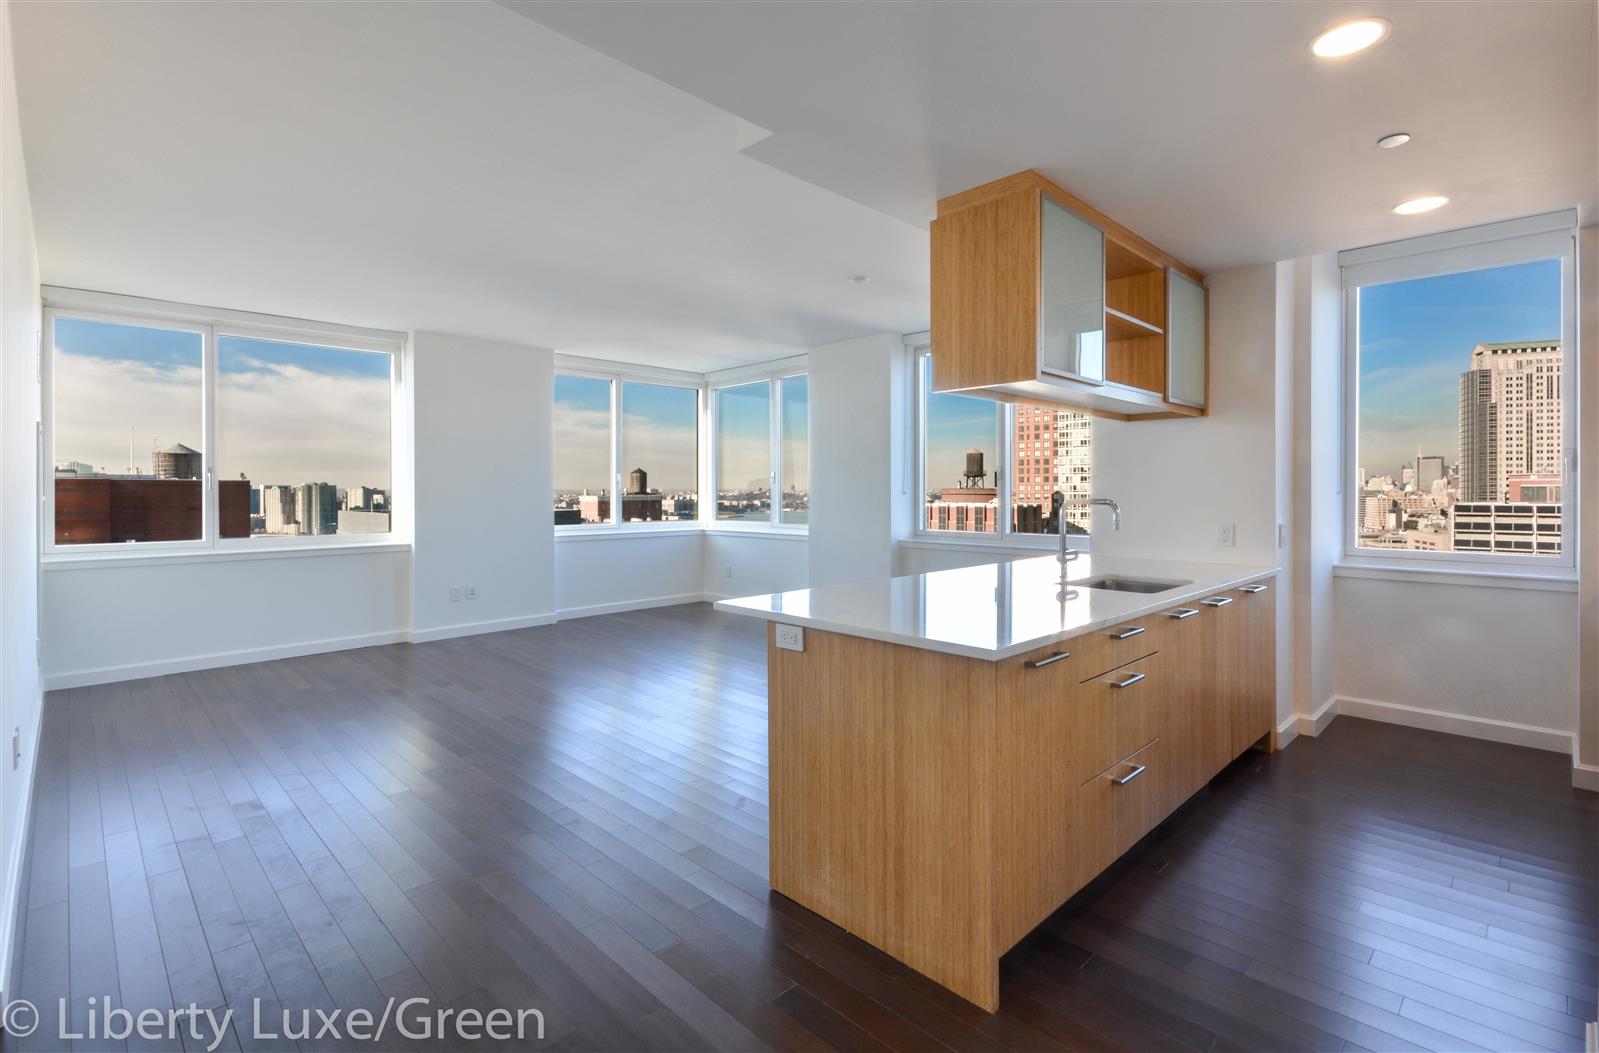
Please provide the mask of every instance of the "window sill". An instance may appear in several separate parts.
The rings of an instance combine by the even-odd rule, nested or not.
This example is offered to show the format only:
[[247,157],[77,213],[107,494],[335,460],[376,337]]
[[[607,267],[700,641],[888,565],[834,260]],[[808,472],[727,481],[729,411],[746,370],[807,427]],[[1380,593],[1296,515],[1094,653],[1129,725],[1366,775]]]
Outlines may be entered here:
[[40,557],[40,569],[45,572],[103,568],[300,558],[342,555],[366,555],[412,551],[410,542],[385,542],[306,545],[274,545],[260,548],[230,547],[143,552],[51,553]]
[[808,540],[808,526],[737,525],[717,523],[705,525],[704,533],[728,536],[750,536],[802,541]]
[[708,535],[759,537],[798,541],[808,540],[808,529],[801,527],[774,527],[767,525],[734,525],[693,523],[682,525],[669,525],[654,526],[638,524],[627,526],[571,527],[557,528],[554,535],[557,542],[624,540],[663,536]]
[[1334,563],[1332,571],[1334,577],[1374,580],[1401,581],[1462,586],[1574,593],[1578,588],[1575,571],[1565,567],[1554,570],[1509,570],[1498,566],[1475,568],[1403,564],[1393,562],[1344,560]]
[[[922,533],[900,541],[898,545],[931,549],[952,548],[985,550],[1010,554],[1023,558],[1057,553],[1059,549],[1057,537],[1049,536],[1047,540],[1037,542],[1019,541],[1003,542],[987,540],[985,536],[970,531],[966,536],[942,536],[934,534]],[[1071,547],[1078,552],[1087,553],[1092,550],[1088,536],[1074,536],[1070,543]]]

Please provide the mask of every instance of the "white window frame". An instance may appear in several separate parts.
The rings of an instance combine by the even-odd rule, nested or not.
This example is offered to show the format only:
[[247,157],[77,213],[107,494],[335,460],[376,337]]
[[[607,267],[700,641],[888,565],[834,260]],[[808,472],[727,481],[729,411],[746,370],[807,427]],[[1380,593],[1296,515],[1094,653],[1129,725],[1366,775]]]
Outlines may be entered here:
[[[237,558],[244,556],[305,553],[312,550],[396,548],[407,547],[411,496],[403,481],[407,478],[408,422],[404,398],[408,346],[406,334],[83,290],[46,286],[41,289],[44,310],[39,355],[41,414],[39,521],[40,557],[43,564],[117,562],[173,558]],[[229,538],[219,538],[217,474],[216,396],[218,341],[222,335],[390,354],[390,532],[378,533]],[[55,450],[54,326],[62,318],[199,333],[202,339],[202,521],[200,538],[194,540],[60,544],[55,543]]]
[[[1378,567],[1384,564],[1411,570],[1519,572],[1536,577],[1568,575],[1574,571],[1580,531],[1577,520],[1578,355],[1576,317],[1576,211],[1570,209],[1340,252],[1339,259],[1343,299],[1343,447],[1342,458],[1344,542],[1342,563],[1350,567]],[[1549,259],[1561,260],[1561,321],[1564,466],[1562,476],[1562,552],[1557,556],[1504,554],[1462,551],[1435,552],[1363,547],[1358,546],[1359,501],[1366,480],[1354,480],[1358,459],[1359,386],[1358,375],[1359,310],[1358,291],[1361,287],[1519,264]]]
[[[978,547],[1055,551],[1059,548],[1059,534],[1022,533],[1014,530],[1013,485],[1008,467],[1015,463],[1015,406],[998,400],[996,451],[999,461],[997,487],[997,530],[993,533],[970,531],[928,529],[926,525],[925,499],[927,491],[926,440],[926,401],[929,395],[927,361],[931,355],[931,346],[925,334],[915,334],[905,339],[910,356],[913,430],[914,490],[912,496],[913,541],[968,545]],[[1083,552],[1091,551],[1092,534],[1070,535],[1071,548]]]
[[[610,381],[610,517],[606,522],[555,525],[556,536],[619,536],[633,532],[669,533],[700,529],[704,514],[707,410],[703,375],[686,371],[626,364],[561,354],[555,356],[554,373],[562,375]],[[622,455],[622,383],[632,383],[688,389],[696,392],[696,483],[698,487],[696,518],[691,521],[624,522],[620,518],[623,468]]]
[[[785,484],[782,462],[782,432],[783,418],[781,382],[786,379],[808,375],[808,359],[804,356],[715,372],[706,376],[706,400],[708,411],[708,435],[707,478],[711,500],[703,506],[702,519],[706,529],[737,533],[776,533],[802,535],[809,533],[809,513],[805,524],[785,523],[781,520],[782,496]],[[717,394],[721,389],[738,387],[761,382],[769,383],[769,482],[772,493],[768,519],[764,522],[748,520],[726,521],[717,519],[718,491],[718,468],[715,441],[718,435]],[[809,466],[811,398],[807,388],[806,411],[807,462]]]

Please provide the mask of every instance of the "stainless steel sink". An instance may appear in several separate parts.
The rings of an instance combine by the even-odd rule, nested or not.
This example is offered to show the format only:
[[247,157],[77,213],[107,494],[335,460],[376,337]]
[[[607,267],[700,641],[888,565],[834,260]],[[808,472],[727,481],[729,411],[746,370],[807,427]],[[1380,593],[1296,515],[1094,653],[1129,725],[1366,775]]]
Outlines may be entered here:
[[1168,581],[1110,576],[1104,576],[1095,578],[1067,582],[1072,586],[1109,591],[1152,594],[1171,590],[1192,583],[1188,581]]

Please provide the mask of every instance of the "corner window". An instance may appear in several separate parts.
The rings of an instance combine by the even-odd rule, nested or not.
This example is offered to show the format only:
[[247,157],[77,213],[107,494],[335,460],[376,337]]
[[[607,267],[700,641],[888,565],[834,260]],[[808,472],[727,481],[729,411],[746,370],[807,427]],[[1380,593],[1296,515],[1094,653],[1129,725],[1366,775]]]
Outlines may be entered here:
[[1093,448],[1093,417],[1077,411],[1044,404],[1006,404],[983,398],[931,391],[931,355],[923,352],[918,358],[919,472],[921,479],[918,532],[934,535],[985,534],[997,542],[1041,535],[1057,537],[1061,527],[1054,514],[1053,495],[1059,491],[1066,497],[1062,519],[1067,533],[1087,537],[1090,520]]
[[[809,395],[807,374],[769,367],[765,370],[738,369],[711,376],[709,386],[714,457],[711,472],[716,495],[714,523],[735,528],[753,527],[806,529],[809,517]],[[778,364],[791,370],[796,363],[791,360]]]
[[1348,392],[1345,420],[1350,555],[1526,564],[1570,564],[1571,473],[1574,436],[1572,328],[1572,236],[1570,228],[1504,236],[1527,223],[1550,225],[1549,216],[1482,228],[1480,242],[1462,232],[1342,254],[1345,297]]
[[[253,544],[255,539],[315,536],[320,542],[392,540],[394,405],[400,337],[317,325],[90,293],[94,310],[57,300],[46,290],[45,447],[53,471],[44,495],[45,553],[128,551],[138,548],[201,549]],[[275,335],[281,329],[329,337],[325,342],[289,341]]]

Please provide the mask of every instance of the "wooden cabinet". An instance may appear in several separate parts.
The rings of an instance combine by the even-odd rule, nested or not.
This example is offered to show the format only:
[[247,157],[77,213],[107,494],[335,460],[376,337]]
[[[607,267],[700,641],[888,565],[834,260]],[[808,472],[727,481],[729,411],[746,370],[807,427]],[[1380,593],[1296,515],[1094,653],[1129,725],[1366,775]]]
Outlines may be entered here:
[[1121,418],[1201,415],[1207,402],[1205,295],[1203,276],[1035,172],[1026,171],[941,200],[931,228],[933,385],[936,391],[958,391],[1001,399],[1055,402]]
[[989,1011],[998,1008],[998,957],[1159,823],[1230,761],[1271,731],[1275,690],[1272,594],[1262,581],[994,663],[813,630],[802,653],[776,648],[774,626],[768,648],[772,886]]

